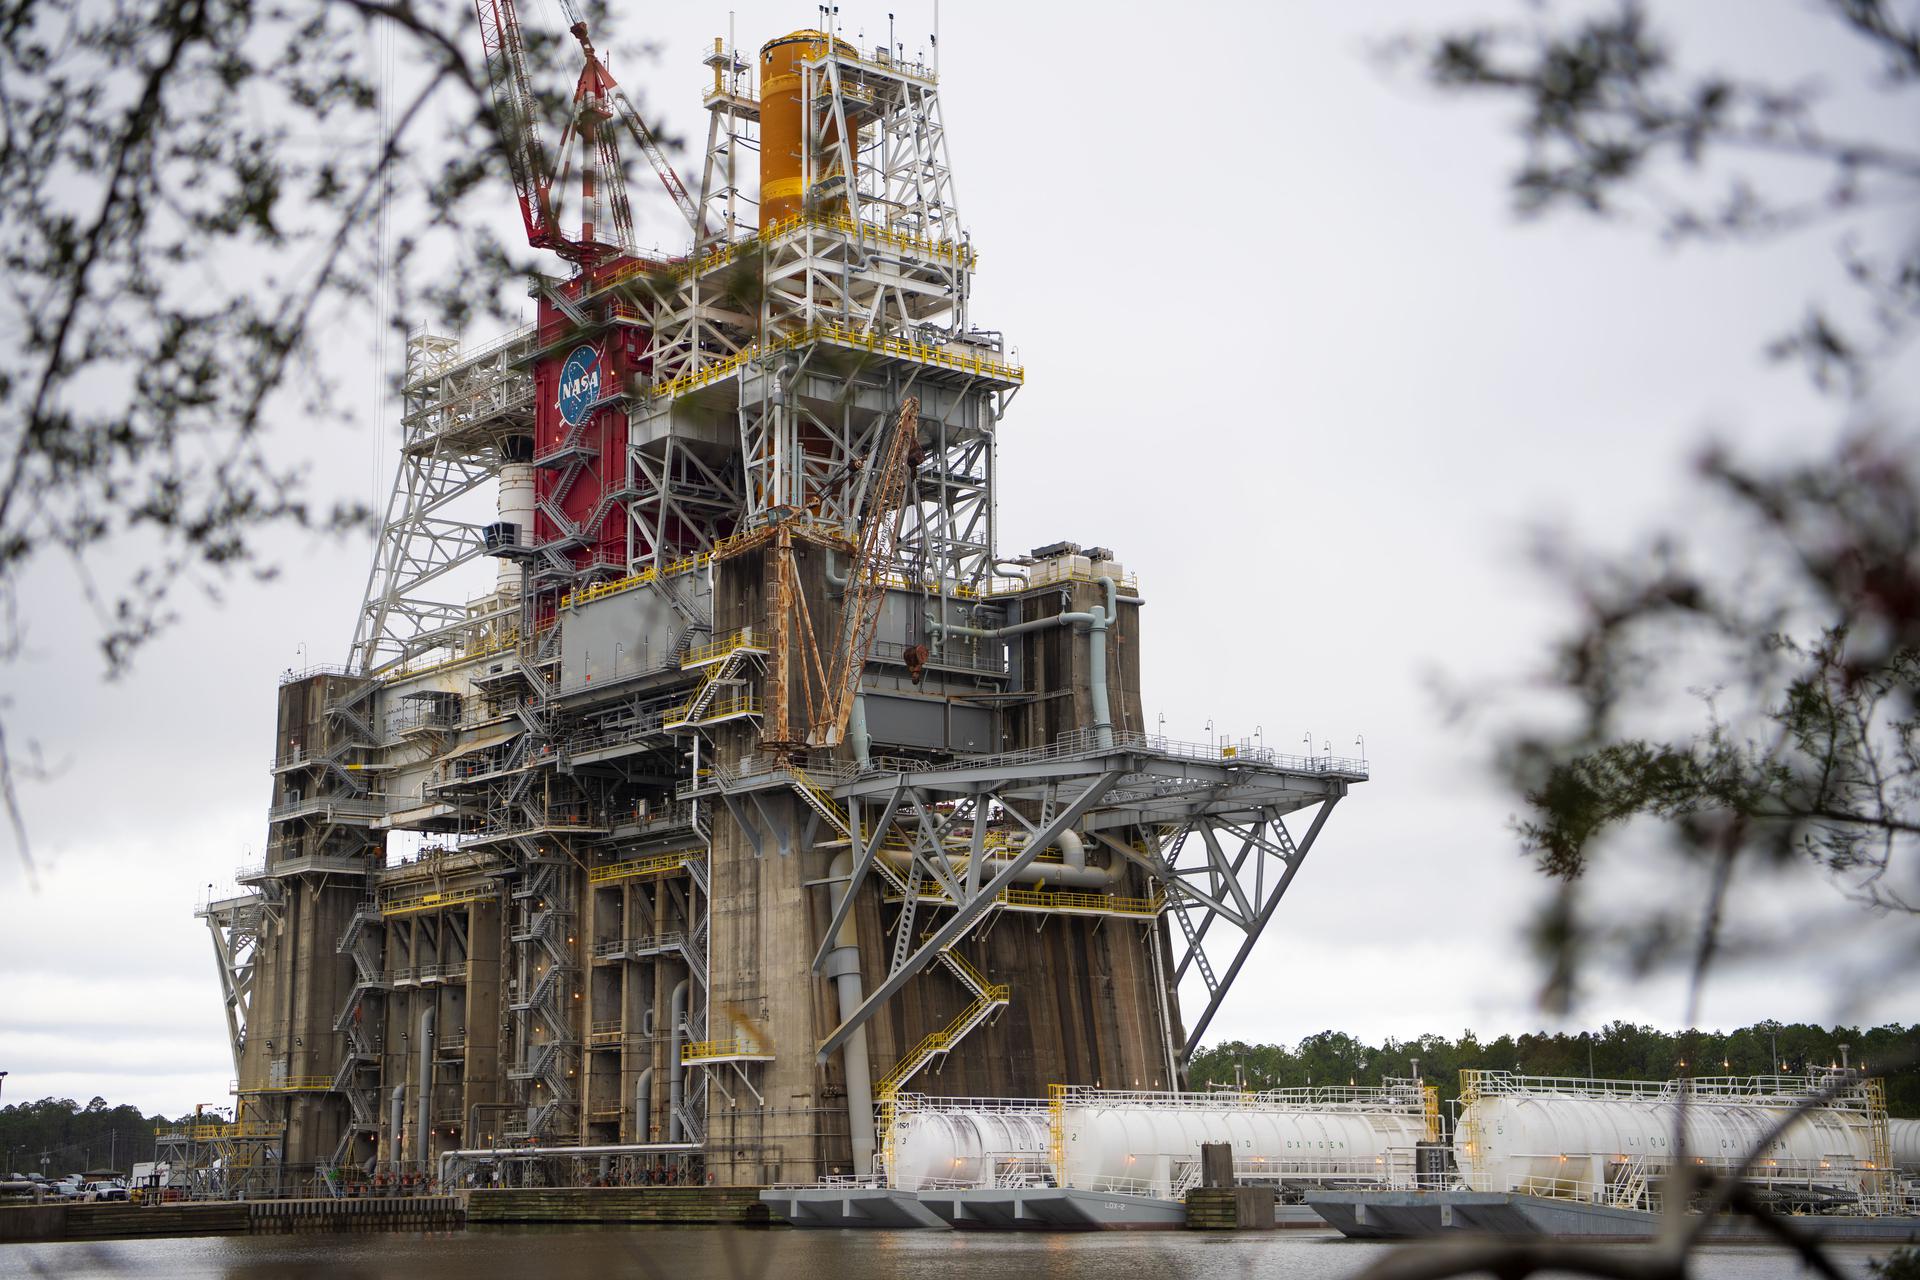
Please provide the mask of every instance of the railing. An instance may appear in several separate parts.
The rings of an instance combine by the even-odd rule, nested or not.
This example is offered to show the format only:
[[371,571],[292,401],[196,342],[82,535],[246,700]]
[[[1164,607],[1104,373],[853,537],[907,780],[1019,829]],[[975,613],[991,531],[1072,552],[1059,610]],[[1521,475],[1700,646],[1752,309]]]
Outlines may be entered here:
[[1007,889],[998,894],[998,901],[1004,906],[1015,909],[1037,909],[1062,912],[1091,911],[1099,914],[1133,916],[1144,918],[1156,918],[1166,906],[1167,898],[1163,896],[1141,898],[1066,891],[1061,892]]
[[383,918],[436,910],[469,903],[497,899],[498,886],[484,885],[458,888],[382,899],[378,908]]
[[743,1037],[734,1037],[729,1039],[689,1042],[682,1047],[681,1060],[683,1064],[745,1058],[770,1058],[774,1056],[768,1047]]
[[1260,765],[1288,772],[1366,779],[1369,775],[1368,761],[1342,757],[1281,755],[1266,747],[1249,748],[1225,742],[1191,743],[1129,730],[1111,730],[1112,746],[1101,745],[1099,729],[1085,727],[1064,734],[1043,746],[987,755],[964,757],[953,765],[935,765],[928,762],[876,756],[867,773],[931,771],[952,767],[979,768],[1127,751],[1214,763]]
[[665,725],[669,727],[680,725],[707,724],[727,717],[761,714],[757,695],[750,691],[742,691],[720,701],[712,702],[695,716],[688,713],[692,703],[682,705],[679,709],[666,717]]
[[694,859],[704,855],[704,849],[693,848],[603,865],[589,870],[589,883],[604,884],[627,879],[669,874],[685,867]]
[[[1068,582],[1074,582],[1098,585],[1103,577],[1112,576],[1095,574],[1090,567],[1083,570],[1075,565],[1065,569],[1048,572],[1040,576],[995,575],[989,581],[983,593],[988,598],[1020,594],[1034,590],[1043,590]],[[1118,595],[1130,597],[1139,595],[1138,578],[1134,575],[1122,575],[1114,580]]]
[[1289,1112],[1305,1110],[1415,1116],[1424,1114],[1424,1092],[1409,1082],[1382,1086],[1315,1086],[1253,1092],[1233,1090],[1194,1092],[1111,1090],[1085,1086],[1063,1086],[1059,1097],[1062,1107],[1078,1109],[1122,1108],[1184,1112]]
[[714,382],[762,356],[821,341],[900,357],[926,364],[981,376],[1001,378],[1019,385],[1025,383],[1024,369],[977,355],[970,355],[892,335],[870,333],[835,321],[819,322],[747,348],[731,356],[655,384],[651,390],[654,397],[673,398]]
[[1828,1091],[1833,1095],[1822,1105],[1833,1109],[1871,1111],[1871,1091],[1861,1078],[1833,1080],[1834,1073],[1810,1073],[1802,1076],[1770,1075],[1684,1078],[1664,1081],[1622,1080],[1518,1075],[1504,1071],[1474,1069],[1461,1072],[1462,1095],[1551,1095],[1590,1098],[1627,1098],[1644,1101],[1677,1101],[1684,1095],[1689,1103],[1712,1104],[1718,1101],[1751,1102],[1773,1100],[1789,1105]]
[[607,939],[594,943],[593,954],[596,958],[610,959],[637,953],[654,953],[677,949],[684,949],[689,945],[687,933],[679,931],[649,934],[620,938]]
[[269,809],[269,821],[277,821],[324,812],[330,816],[375,818],[385,815],[385,806],[383,800],[324,796],[314,796],[285,802]]
[[281,685],[303,681],[318,676],[351,676],[356,674],[349,666],[337,664],[313,665],[298,671],[290,668],[283,672],[280,678]]
[[588,603],[595,600],[632,589],[664,577],[669,577],[703,568],[711,561],[711,553],[699,553],[670,563],[659,569],[650,567],[640,572],[612,581],[598,584],[566,594],[561,599],[559,608],[564,609]]
[[530,323],[510,330],[475,347],[455,346],[445,363],[435,365],[422,372],[418,378],[402,387],[404,392],[416,395],[435,382],[464,366],[470,366],[515,345],[530,342],[535,338],[537,325]]
[[622,1022],[618,1019],[596,1021],[590,1025],[589,1036],[590,1044],[617,1044],[622,1036]]
[[763,640],[756,640],[755,629],[749,625],[722,636],[706,644],[690,648],[678,664],[683,668],[698,666],[727,656],[742,649],[764,650],[767,643]]
[[299,1076],[287,1077],[264,1085],[236,1089],[236,1094],[245,1095],[272,1093],[329,1092],[333,1091],[333,1077],[322,1075],[318,1076]]

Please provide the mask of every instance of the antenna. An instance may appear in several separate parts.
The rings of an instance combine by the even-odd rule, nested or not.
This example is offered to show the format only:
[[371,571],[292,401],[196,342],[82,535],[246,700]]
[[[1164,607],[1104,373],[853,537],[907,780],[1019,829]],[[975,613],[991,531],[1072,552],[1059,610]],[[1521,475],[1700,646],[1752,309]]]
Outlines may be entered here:
[[933,30],[931,37],[933,72],[937,79],[939,67],[939,0],[933,0]]

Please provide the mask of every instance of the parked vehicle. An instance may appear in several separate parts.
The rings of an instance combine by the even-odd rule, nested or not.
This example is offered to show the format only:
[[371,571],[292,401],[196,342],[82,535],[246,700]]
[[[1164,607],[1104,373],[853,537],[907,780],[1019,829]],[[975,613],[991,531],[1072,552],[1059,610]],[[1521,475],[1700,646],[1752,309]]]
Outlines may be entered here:
[[83,1185],[84,1199],[91,1201],[125,1201],[129,1199],[129,1189],[119,1178],[88,1181]]

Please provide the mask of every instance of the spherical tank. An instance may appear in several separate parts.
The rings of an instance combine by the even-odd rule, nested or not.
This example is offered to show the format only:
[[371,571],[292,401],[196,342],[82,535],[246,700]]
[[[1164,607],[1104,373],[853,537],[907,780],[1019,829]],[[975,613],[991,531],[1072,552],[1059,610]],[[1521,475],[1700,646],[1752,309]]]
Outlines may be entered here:
[[[1494,1095],[1478,1097],[1463,1113],[1454,1134],[1455,1162],[1474,1190],[1511,1190],[1523,1183],[1602,1183],[1609,1165],[1641,1158],[1660,1166],[1672,1159],[1678,1106],[1674,1100],[1553,1096]],[[1867,1130],[1832,1109],[1817,1109],[1802,1116],[1760,1154],[1756,1169],[1761,1175],[1835,1179],[1870,1159]],[[1737,1163],[1760,1144],[1766,1132],[1786,1114],[1786,1108],[1695,1099],[1687,1109],[1687,1151],[1692,1156],[1720,1166]]]
[[[762,46],[760,57],[761,167],[759,222],[761,230],[805,207],[807,178],[803,170],[803,131],[806,114],[802,98],[802,76],[799,64],[817,58],[827,50],[830,37],[822,31],[806,29],[773,39]],[[851,57],[857,51],[843,40],[834,43],[838,51]]]
[[1067,1184],[1082,1187],[1122,1187],[1133,1182],[1156,1184],[1172,1176],[1174,1162],[1197,1161],[1202,1144],[1229,1143],[1237,1167],[1270,1165],[1278,1176],[1310,1177],[1317,1173],[1405,1178],[1411,1160],[1388,1161],[1388,1150],[1409,1151],[1426,1136],[1424,1119],[1416,1115],[1327,1110],[1231,1109],[1122,1105],[1076,1109],[1065,1120]]
[[1011,1161],[1043,1166],[1049,1151],[1049,1121],[1046,1112],[988,1111],[956,1108],[912,1111],[901,1115],[894,1125],[889,1181],[894,1188],[916,1191],[947,1184],[979,1184],[989,1182],[999,1166]]

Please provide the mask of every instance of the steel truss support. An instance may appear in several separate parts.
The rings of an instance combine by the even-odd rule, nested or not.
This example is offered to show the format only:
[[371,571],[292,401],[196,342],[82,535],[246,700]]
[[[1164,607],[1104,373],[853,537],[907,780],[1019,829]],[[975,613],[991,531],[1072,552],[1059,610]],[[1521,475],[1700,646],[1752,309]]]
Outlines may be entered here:
[[[1239,814],[1200,814],[1175,827],[1163,841],[1155,869],[1169,896],[1167,912],[1177,927],[1175,977],[1177,983],[1192,967],[1199,973],[1208,1001],[1194,1022],[1181,1056],[1189,1060],[1305,859],[1340,796],[1335,793],[1318,806],[1305,836],[1296,844],[1279,813],[1267,808]],[[1224,922],[1239,938],[1225,971],[1217,973],[1204,944],[1216,920]],[[1100,841],[1122,857],[1118,843],[1103,835]],[[1230,857],[1226,848],[1238,845]]]
[[487,627],[511,626],[511,615],[475,617],[463,593],[447,591],[444,579],[454,570],[487,556],[482,531],[489,518],[477,495],[495,483],[506,437],[533,435],[533,383],[521,367],[534,342],[528,331],[471,354],[461,354],[454,339],[421,334],[408,341],[402,453],[376,545],[352,646],[351,666],[363,674],[385,669],[424,652],[474,640]]
[[[1112,748],[1064,743],[1040,752],[978,758],[914,773],[864,775],[838,789],[855,816],[850,890],[842,896],[813,960],[819,973],[855,896],[877,871],[902,902],[889,976],[818,1048],[823,1060],[920,970],[977,926],[1039,854],[1070,828],[1089,834],[1108,855],[1139,867],[1178,935],[1176,984],[1190,966],[1199,970],[1209,999],[1185,1045],[1167,1048],[1190,1057],[1348,785],[1345,775],[1283,763],[1197,757],[1141,737]],[[1216,971],[1204,944],[1217,919],[1239,938],[1224,971]],[[923,899],[950,915],[924,940],[913,937],[916,904]],[[988,824],[1020,839],[1019,854],[985,856]],[[1317,806],[1309,828],[1296,844],[1284,816]],[[964,849],[969,856],[964,872],[957,871],[949,854]],[[897,865],[902,844],[911,852],[903,868],[887,862],[888,846]],[[880,812],[872,828],[860,821],[863,810]]]
[[[898,964],[854,1012],[845,1019],[818,1047],[817,1054],[822,1063],[930,962],[966,935],[1010,885],[1064,831],[1069,829],[1121,779],[1120,771],[1110,770],[1084,780],[1062,784],[1056,794],[1056,804],[1049,818],[1032,828],[1023,848],[970,896],[955,897],[956,910]],[[849,885],[848,898],[860,889],[858,880]]]
[[214,948],[236,1077],[240,1076],[240,1065],[251,1009],[259,933],[265,905],[261,894],[249,894],[238,897],[210,903],[198,913],[206,920]]

